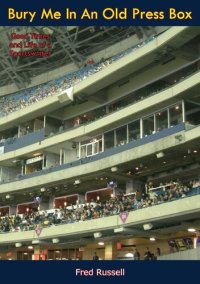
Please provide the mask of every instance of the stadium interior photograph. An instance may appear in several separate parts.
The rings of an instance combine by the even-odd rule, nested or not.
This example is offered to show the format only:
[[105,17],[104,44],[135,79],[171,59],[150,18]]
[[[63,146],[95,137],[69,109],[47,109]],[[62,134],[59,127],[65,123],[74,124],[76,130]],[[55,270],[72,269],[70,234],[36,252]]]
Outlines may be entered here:
[[0,26],[0,229],[0,260],[190,260],[200,260],[200,28],[193,26],[57,26]]

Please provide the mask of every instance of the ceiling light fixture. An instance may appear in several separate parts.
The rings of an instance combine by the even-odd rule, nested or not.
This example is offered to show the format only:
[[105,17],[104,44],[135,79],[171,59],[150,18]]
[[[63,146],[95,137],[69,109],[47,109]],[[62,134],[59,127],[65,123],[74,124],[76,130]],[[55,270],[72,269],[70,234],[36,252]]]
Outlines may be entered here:
[[53,238],[52,241],[52,243],[56,244],[54,243],[59,243],[60,241],[60,239],[58,238]]
[[157,159],[158,158],[160,158],[164,157],[164,152],[160,152],[156,154]]
[[79,179],[74,181],[74,185],[79,185],[81,182]]
[[196,229],[194,228],[188,228],[188,232],[196,232]]
[[111,168],[111,172],[117,172],[118,171],[118,167],[116,166]]
[[156,239],[154,237],[150,237],[150,241],[155,241]]
[[46,190],[46,188],[42,187],[40,190],[41,192],[45,192]]
[[94,234],[94,238],[98,238],[102,237],[102,233],[101,232],[97,232],[95,233]]
[[15,247],[18,248],[22,246],[22,243],[15,243]]
[[148,224],[143,224],[143,229],[145,230],[149,230],[153,228],[153,224],[151,223],[146,223]]
[[129,252],[125,254],[125,257],[130,258],[134,257],[133,253],[131,253]]

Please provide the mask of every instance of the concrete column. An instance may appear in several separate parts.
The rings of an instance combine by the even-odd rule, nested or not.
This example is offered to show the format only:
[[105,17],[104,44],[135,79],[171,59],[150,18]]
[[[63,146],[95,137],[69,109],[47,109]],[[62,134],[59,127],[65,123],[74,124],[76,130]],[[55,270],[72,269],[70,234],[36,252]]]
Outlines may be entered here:
[[21,128],[19,124],[18,129],[18,139],[20,136]]
[[41,253],[41,249],[40,245],[34,245],[34,254],[40,254]]
[[43,128],[47,127],[46,126],[46,115],[44,115],[43,124]]
[[170,128],[170,112],[169,108],[167,108],[168,120],[168,128]]
[[186,121],[185,107],[185,103],[183,99],[182,102],[182,120],[184,124]]
[[143,138],[143,119],[141,117],[140,122],[140,138]]
[[116,254],[115,243],[113,242],[107,242],[105,245],[105,258],[103,259],[108,260],[114,260],[116,258]]
[[60,164],[61,166],[63,161],[62,160],[63,149],[61,147],[60,152]]
[[41,250],[40,245],[35,245],[34,247],[34,251],[32,256],[32,260],[40,260],[40,258]]
[[45,260],[46,258],[46,254],[42,254],[42,249],[40,245],[35,245],[34,248],[34,252],[32,256],[32,260]]
[[48,198],[50,199],[49,200],[48,205],[49,209],[53,209],[54,207],[54,198],[56,197],[52,196]]

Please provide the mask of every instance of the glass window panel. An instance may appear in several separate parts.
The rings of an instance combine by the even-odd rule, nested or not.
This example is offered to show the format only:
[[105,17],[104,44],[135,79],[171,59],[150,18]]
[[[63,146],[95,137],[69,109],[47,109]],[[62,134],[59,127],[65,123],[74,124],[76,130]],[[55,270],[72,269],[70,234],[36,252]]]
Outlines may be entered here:
[[102,152],[102,140],[99,140],[99,152]]
[[104,134],[104,149],[106,150],[114,147],[114,131],[110,131]]
[[90,144],[86,146],[87,148],[87,156],[91,156],[92,154],[92,144]]
[[128,127],[128,133],[129,141],[133,141],[139,139],[140,139],[140,121],[138,120],[136,121],[135,121],[129,124]]
[[154,116],[149,116],[151,117],[144,118],[143,121],[143,137],[150,135],[154,133],[155,133],[154,128]]
[[97,142],[93,144],[94,154],[97,154],[99,151],[99,142]]
[[119,128],[116,129],[116,145],[118,146],[123,145],[127,143],[127,126],[125,126],[127,125],[123,126]]
[[87,157],[86,156],[86,146],[84,145],[85,146],[81,146],[81,158]]
[[102,140],[98,140],[100,141],[95,142],[93,146],[94,155],[95,154],[102,152]]
[[158,132],[164,129],[168,128],[168,115],[167,110],[162,110],[164,111],[161,111],[157,113],[156,114],[156,132]]
[[170,125],[171,127],[176,125],[182,122],[182,108],[181,103],[179,103],[175,105],[171,107],[170,107],[169,111],[170,115]]
[[192,125],[196,125],[200,124],[200,106],[197,104],[199,103],[197,100],[197,103],[185,102],[185,107],[186,119],[186,123],[188,123]]

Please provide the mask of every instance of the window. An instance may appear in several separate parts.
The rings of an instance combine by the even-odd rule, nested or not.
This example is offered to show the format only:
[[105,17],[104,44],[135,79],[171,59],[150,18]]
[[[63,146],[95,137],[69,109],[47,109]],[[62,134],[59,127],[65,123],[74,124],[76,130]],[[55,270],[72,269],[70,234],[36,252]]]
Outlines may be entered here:
[[146,118],[143,119],[143,137],[146,137],[147,136],[155,133],[154,124],[154,115],[150,116]]
[[112,131],[106,132],[104,135],[104,149],[106,150],[114,147],[114,130]]
[[197,102],[193,101],[195,102],[185,102],[185,108],[186,118],[186,122],[193,125],[197,125],[200,124],[200,107],[198,101]]
[[182,108],[181,103],[179,103],[175,105],[171,107],[170,107],[169,111],[170,119],[170,127],[174,126],[182,122],[183,121],[182,118]]
[[157,112],[155,115],[156,123],[155,121],[156,125],[156,132],[158,132],[164,129],[168,128],[168,115],[167,110],[162,110],[164,111]]
[[128,134],[129,142],[135,140],[140,139],[140,121],[138,120],[133,122],[129,124],[128,125]]
[[123,126],[119,128],[116,129],[116,145],[119,146],[123,145],[127,143],[127,125],[126,125],[124,126]]

